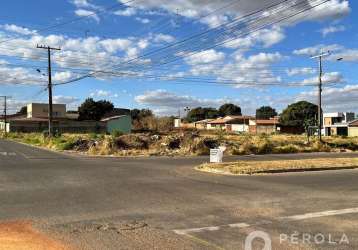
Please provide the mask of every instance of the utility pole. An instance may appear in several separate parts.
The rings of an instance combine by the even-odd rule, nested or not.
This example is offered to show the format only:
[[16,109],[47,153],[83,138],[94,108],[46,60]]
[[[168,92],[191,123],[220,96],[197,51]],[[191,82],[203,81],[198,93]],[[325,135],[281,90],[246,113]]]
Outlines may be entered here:
[[319,141],[322,142],[322,84],[323,70],[322,61],[323,57],[329,56],[330,54],[329,50],[328,52],[322,52],[318,55],[310,57],[312,58],[310,59],[318,59],[319,76],[318,79],[318,122],[318,131]]
[[6,137],[7,131],[7,99],[12,97],[8,96],[0,96],[0,97],[4,99],[4,113],[3,111],[4,115],[4,131]]
[[52,92],[52,81],[51,62],[51,51],[53,50],[57,50],[58,51],[62,49],[58,48],[54,48],[49,46],[45,46],[41,45],[42,46],[37,45],[37,48],[40,49],[46,49],[48,53],[48,88],[49,100],[48,119],[48,128],[49,136],[51,137],[53,133],[52,123],[53,119],[53,111]]

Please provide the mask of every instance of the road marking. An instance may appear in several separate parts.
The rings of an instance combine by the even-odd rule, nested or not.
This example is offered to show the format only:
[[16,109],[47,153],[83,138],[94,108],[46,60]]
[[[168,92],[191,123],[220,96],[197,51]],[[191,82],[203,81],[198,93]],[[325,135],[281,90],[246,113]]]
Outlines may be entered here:
[[283,217],[280,218],[281,220],[296,221],[308,219],[323,217],[339,215],[347,214],[358,213],[358,208],[349,208],[351,209],[333,210],[320,212],[314,213],[310,213],[299,215]]
[[[358,213],[358,208],[351,208],[347,209],[322,211],[322,212],[309,213],[298,215],[281,217],[277,218],[277,220],[282,222],[289,221],[299,221],[301,220],[317,218],[330,216],[341,215],[347,214]],[[217,226],[213,226],[197,228],[184,229],[178,230],[174,230],[175,233],[180,235],[184,235],[188,236],[191,233],[198,233],[208,231],[218,231],[224,228],[245,228],[254,226],[258,226],[273,223],[270,221],[266,221],[264,222],[259,222],[251,225],[246,223],[237,223]]]

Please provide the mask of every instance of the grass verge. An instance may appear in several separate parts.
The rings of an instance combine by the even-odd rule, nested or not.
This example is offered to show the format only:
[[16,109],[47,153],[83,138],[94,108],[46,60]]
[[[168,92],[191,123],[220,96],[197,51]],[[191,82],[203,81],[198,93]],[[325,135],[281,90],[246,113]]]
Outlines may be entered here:
[[290,160],[259,161],[242,161],[229,163],[211,164],[203,164],[196,168],[198,170],[208,172],[224,174],[237,175],[245,175],[266,174],[273,173],[296,172],[311,171],[330,170],[349,169],[353,169],[358,168],[358,158],[323,158],[319,159]]

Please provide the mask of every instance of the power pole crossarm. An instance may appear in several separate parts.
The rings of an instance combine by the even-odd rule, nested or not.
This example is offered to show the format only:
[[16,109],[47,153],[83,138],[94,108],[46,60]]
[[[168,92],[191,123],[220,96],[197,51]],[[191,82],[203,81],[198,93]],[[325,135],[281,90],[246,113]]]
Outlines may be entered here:
[[48,84],[49,102],[48,116],[49,130],[48,128],[49,136],[52,136],[53,132],[52,129],[53,115],[53,111],[52,92],[52,79],[51,60],[51,51],[53,50],[57,50],[58,51],[62,49],[58,48],[54,48],[49,46],[41,46],[37,45],[37,48],[42,49],[46,49],[48,53]]

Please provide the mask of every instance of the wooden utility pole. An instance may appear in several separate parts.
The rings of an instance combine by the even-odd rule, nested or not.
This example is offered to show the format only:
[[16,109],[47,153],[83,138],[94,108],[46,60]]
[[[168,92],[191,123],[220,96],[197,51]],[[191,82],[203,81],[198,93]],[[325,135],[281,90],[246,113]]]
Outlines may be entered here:
[[330,53],[329,51],[325,53],[321,52],[319,55],[313,56],[312,55],[311,59],[318,59],[318,67],[319,71],[318,84],[318,120],[317,118],[318,124],[318,134],[320,142],[322,142],[322,79],[323,75],[322,58],[330,55]]
[[58,51],[62,49],[58,48],[54,48],[49,46],[45,46],[41,45],[42,46],[37,45],[37,48],[42,49],[46,49],[48,53],[48,88],[49,100],[48,119],[48,131],[50,138],[53,134],[53,129],[52,125],[53,117],[53,111],[52,92],[52,80],[51,61],[51,51],[53,50],[57,50]]
[[7,131],[7,99],[12,97],[8,96],[0,96],[0,97],[4,99],[4,113],[3,111],[4,117],[4,131],[6,137]]

